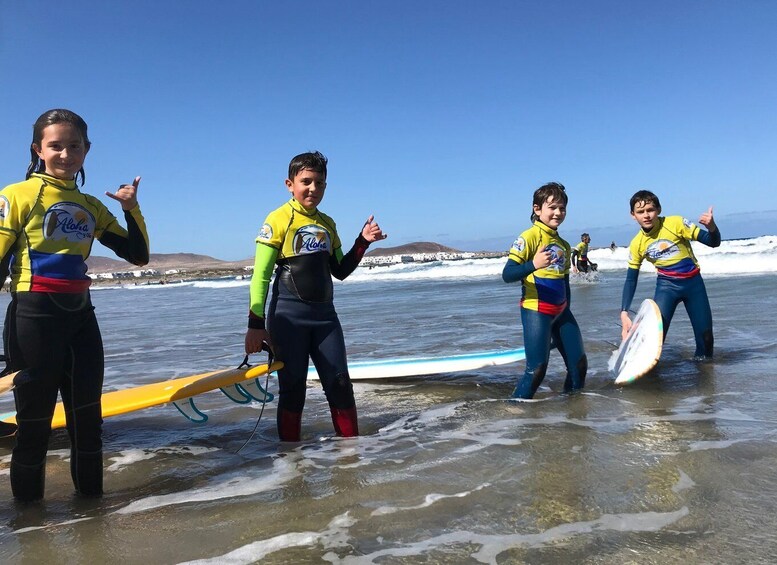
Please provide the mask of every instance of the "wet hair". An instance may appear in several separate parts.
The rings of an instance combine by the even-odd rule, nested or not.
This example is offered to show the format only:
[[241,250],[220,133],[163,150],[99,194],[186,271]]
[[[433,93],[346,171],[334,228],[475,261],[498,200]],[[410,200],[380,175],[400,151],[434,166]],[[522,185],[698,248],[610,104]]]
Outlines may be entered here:
[[645,190],[640,190],[633,195],[630,200],[630,211],[634,213],[635,206],[641,202],[646,204],[651,203],[656,207],[659,213],[661,212],[661,205],[658,197],[653,193],[649,191]]
[[586,237],[590,237],[590,235],[589,234],[584,232],[585,233],[582,233],[580,237],[581,237],[581,240]]
[[328,160],[321,152],[315,151],[300,154],[292,158],[289,165],[288,176],[288,180],[293,180],[297,174],[304,170],[308,170],[320,173],[326,178],[327,174],[327,166]]
[[[551,199],[555,202],[561,202],[566,206],[568,202],[568,198],[563,184],[556,182],[549,182],[540,187],[534,192],[533,201],[533,207],[537,206],[541,208],[544,203],[550,199]],[[530,218],[532,222],[536,221],[539,217],[532,209],[532,213]]]
[[[48,126],[61,123],[66,123],[70,124],[76,128],[80,134],[87,150],[88,150],[91,144],[88,138],[87,131],[87,124],[80,116],[70,110],[62,109],[53,109],[45,112],[37,119],[33,126],[33,135],[32,142],[30,147],[31,159],[25,178],[28,180],[33,173],[45,172],[46,164],[38,155],[34,148],[34,145],[41,146],[43,135],[43,130]],[[81,177],[81,187],[85,182],[85,172],[83,166],[76,175],[76,182],[79,174]]]

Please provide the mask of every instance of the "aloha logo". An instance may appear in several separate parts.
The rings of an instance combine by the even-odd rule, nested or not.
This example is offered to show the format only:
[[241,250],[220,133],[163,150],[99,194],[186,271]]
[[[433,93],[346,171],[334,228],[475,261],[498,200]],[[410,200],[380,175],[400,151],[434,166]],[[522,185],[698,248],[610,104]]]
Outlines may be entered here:
[[294,235],[293,244],[293,248],[296,255],[306,254],[320,252],[329,252],[330,246],[329,234],[323,227],[313,224],[300,227]]
[[566,269],[566,258],[567,257],[566,250],[562,247],[556,244],[550,244],[544,249],[551,252],[551,264],[545,269],[562,272]]
[[65,240],[71,242],[79,242],[92,239],[96,222],[91,213],[78,204],[70,202],[60,202],[50,207],[45,214],[43,224],[44,237],[48,240]]
[[647,248],[646,254],[649,259],[655,260],[659,260],[671,258],[679,253],[679,249],[676,244],[669,240],[662,239],[650,244]]
[[5,196],[0,196],[0,221],[5,221],[6,217],[10,214],[10,203]]
[[265,222],[261,228],[257,237],[258,240],[271,240],[273,235],[273,231],[271,226]]

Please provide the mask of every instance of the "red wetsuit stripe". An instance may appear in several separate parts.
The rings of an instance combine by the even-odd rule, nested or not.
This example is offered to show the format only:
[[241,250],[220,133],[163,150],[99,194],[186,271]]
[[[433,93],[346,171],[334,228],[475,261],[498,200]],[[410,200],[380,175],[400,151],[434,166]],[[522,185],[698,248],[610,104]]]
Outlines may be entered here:
[[699,274],[700,270],[698,267],[688,272],[679,272],[657,269],[658,273],[664,276],[671,278],[680,278],[682,279],[691,278]]
[[46,277],[34,276],[31,282],[31,286],[30,290],[34,292],[69,293],[81,293],[87,291],[91,284],[91,279],[72,280],[51,278]]

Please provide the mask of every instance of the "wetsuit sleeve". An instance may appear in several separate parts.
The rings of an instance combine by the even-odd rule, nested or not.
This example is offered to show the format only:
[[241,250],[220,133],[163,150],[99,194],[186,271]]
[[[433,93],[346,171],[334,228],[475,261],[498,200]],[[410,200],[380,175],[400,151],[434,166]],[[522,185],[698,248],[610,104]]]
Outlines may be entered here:
[[713,232],[709,232],[703,229],[699,229],[696,240],[705,245],[713,248],[718,247],[721,243],[721,236],[719,228]]
[[144,219],[138,205],[131,210],[124,210],[124,216],[127,223],[126,231],[111,214],[106,212],[109,219],[98,238],[101,243],[112,250],[117,256],[137,266],[143,266],[149,262],[149,240]]
[[336,248],[334,253],[330,258],[330,270],[333,276],[339,280],[343,280],[353,272],[359,264],[370,244],[360,233],[352,248],[343,256],[341,247]]
[[636,290],[639,274],[639,269],[628,268],[627,271],[626,279],[624,283],[622,298],[622,302],[621,311],[627,311],[630,307]]
[[574,248],[571,248],[570,258],[570,262],[572,266],[577,267],[577,259],[580,252],[578,248],[576,247],[572,247]]
[[517,282],[523,279],[535,271],[536,269],[532,261],[529,261],[525,263],[519,263],[509,257],[503,270],[502,275],[503,281],[507,283]]
[[567,307],[568,309],[571,305],[571,297],[570,276],[568,272],[564,277],[564,281],[567,301]]
[[252,275],[250,287],[250,303],[248,327],[254,329],[265,329],[265,315],[264,311],[272,273],[279,251],[272,246],[257,242],[253,275]]

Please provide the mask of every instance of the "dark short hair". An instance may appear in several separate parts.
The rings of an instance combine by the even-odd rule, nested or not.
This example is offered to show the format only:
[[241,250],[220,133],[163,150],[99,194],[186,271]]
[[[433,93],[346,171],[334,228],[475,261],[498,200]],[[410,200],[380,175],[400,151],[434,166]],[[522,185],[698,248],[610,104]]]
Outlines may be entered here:
[[[32,145],[41,145],[43,134],[43,130],[48,126],[60,123],[68,123],[75,127],[79,132],[87,149],[89,149],[91,143],[88,138],[87,131],[87,124],[78,114],[66,109],[53,109],[45,112],[39,116],[33,126],[33,138],[30,148],[31,160],[27,170],[26,177],[28,180],[33,173],[45,171],[45,162],[41,160]],[[81,175],[81,185],[85,184],[85,174],[83,166],[76,175],[76,180],[79,174]]]
[[[568,198],[563,184],[556,182],[550,182],[543,185],[534,192],[533,201],[533,206],[541,207],[547,200],[552,198],[556,202],[561,202],[566,206],[568,202]],[[538,218],[532,207],[532,213],[530,217],[532,221],[536,221]]]
[[304,170],[314,171],[320,173],[325,177],[327,176],[327,166],[328,160],[321,152],[315,151],[300,154],[292,158],[289,165],[288,175],[288,179],[293,180],[298,173]]
[[640,190],[633,195],[630,200],[630,212],[633,212],[636,205],[641,202],[646,203],[650,203],[654,204],[660,213],[661,207],[659,199],[655,194],[650,191],[644,190]]

